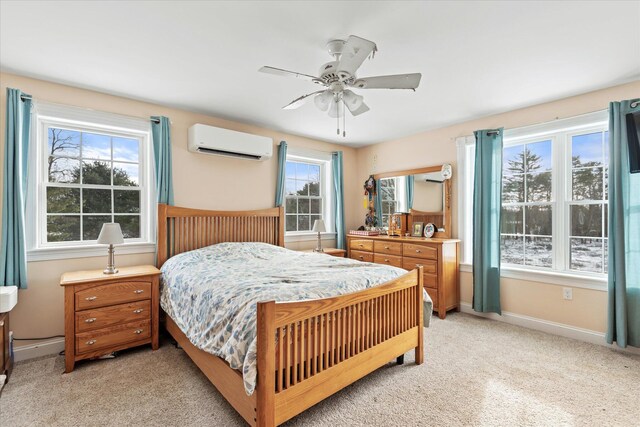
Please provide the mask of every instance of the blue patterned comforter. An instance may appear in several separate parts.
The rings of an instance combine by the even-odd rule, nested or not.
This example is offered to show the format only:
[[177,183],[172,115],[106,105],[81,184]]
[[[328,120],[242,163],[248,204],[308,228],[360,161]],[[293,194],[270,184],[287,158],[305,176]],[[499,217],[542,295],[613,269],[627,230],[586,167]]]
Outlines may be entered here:
[[[256,302],[274,300],[280,302],[324,298],[350,293],[384,283],[407,273],[403,269],[313,253],[298,252],[263,243],[222,243],[174,256],[163,264],[161,280],[161,306],[193,344],[200,349],[226,360],[233,369],[242,370],[246,393],[251,395],[255,389],[256,379]],[[425,321],[430,318],[432,308],[430,299],[425,291]]]

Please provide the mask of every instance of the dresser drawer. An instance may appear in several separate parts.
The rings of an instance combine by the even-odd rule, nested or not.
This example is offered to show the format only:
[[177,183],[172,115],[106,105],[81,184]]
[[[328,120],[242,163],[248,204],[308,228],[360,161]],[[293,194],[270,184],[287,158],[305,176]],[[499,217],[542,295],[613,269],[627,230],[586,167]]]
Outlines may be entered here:
[[437,274],[437,261],[417,258],[403,257],[403,264],[402,268],[409,270],[413,270],[419,266],[423,266],[423,273],[433,274]]
[[354,259],[365,262],[372,262],[374,261],[373,257],[374,259],[373,253],[369,252],[365,252],[353,250],[351,252],[351,258]]
[[76,354],[91,352],[141,340],[148,339],[151,335],[150,320],[138,321],[125,324],[77,334],[75,340]]
[[432,300],[433,302],[433,310],[436,311],[437,311],[438,303],[438,298],[437,291],[436,289],[426,288],[425,289]]
[[98,286],[76,292],[75,297],[75,310],[81,310],[106,306],[148,299],[151,297],[151,282],[141,282],[128,281],[130,282],[112,283]]
[[379,254],[402,255],[402,243],[398,242],[380,241],[374,241],[374,252]]
[[425,287],[437,289],[438,287],[438,276],[433,274],[423,274],[423,286]]
[[404,243],[403,246],[403,252],[404,256],[411,257],[436,260],[438,259],[437,253],[438,253],[436,245],[427,245],[429,244],[420,245],[416,244]]
[[114,325],[133,321],[150,319],[151,315],[151,300],[144,300],[136,302],[76,312],[76,332],[84,332],[98,329]]
[[374,254],[374,262],[380,264],[384,264],[391,265],[397,267],[402,268],[402,257],[398,256],[382,254]]
[[359,239],[355,240],[350,240],[350,242],[349,246],[351,250],[367,251],[372,252],[373,250],[373,243],[375,243],[371,240]]

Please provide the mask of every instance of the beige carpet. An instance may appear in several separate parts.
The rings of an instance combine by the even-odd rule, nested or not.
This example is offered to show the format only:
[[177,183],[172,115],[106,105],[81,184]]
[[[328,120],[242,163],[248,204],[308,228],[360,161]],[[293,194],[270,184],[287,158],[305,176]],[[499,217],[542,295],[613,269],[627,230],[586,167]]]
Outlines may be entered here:
[[[427,344],[426,363],[415,367],[412,353],[403,367],[391,363],[288,422],[290,426],[357,426],[361,425],[434,426],[516,426],[521,425],[640,426],[640,357],[589,344],[554,336],[464,314],[452,314],[443,321],[436,318],[424,336]],[[182,351],[167,342],[156,352],[144,349],[123,353],[116,359],[79,364],[73,374],[63,375],[63,357],[52,357],[18,364],[0,399],[0,423],[4,426],[96,426],[111,425],[224,426],[243,425],[242,420],[216,391]]]

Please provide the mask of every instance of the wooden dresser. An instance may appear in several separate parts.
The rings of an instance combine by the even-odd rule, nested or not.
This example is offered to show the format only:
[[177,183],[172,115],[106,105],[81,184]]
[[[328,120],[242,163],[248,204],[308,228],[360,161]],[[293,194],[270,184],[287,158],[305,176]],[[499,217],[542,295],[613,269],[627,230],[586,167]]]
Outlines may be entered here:
[[424,271],[424,287],[433,301],[434,311],[438,311],[439,318],[444,319],[448,310],[454,309],[459,310],[459,240],[453,239],[445,239],[410,237],[366,236],[357,236],[347,235],[348,257],[365,262],[372,262],[390,265],[408,270],[412,270],[421,265]]
[[150,343],[155,351],[158,347],[159,295],[159,271],[155,266],[122,267],[117,274],[105,275],[102,270],[69,272],[62,275],[60,285],[65,288],[65,372],[72,372],[76,361],[98,357],[115,351]]

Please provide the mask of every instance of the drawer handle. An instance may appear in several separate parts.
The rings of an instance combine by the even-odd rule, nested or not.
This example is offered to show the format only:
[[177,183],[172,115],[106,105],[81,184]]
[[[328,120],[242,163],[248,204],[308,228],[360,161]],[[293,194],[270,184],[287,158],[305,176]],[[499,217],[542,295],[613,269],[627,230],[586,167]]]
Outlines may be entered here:
[[92,296],[90,297],[86,297],[85,300],[88,301],[95,301],[97,298],[97,296]]
[[143,312],[145,310],[141,309],[137,309],[133,311],[133,313],[138,314]]
[[384,246],[384,249],[390,249],[389,246]]
[[384,259],[385,262],[390,262],[389,259]]
[[96,342],[96,340],[92,340],[94,339],[88,341],[87,340],[86,345],[94,345]]
[[136,334],[141,334],[143,331],[143,329],[138,329],[133,332]]
[[364,257],[363,256],[359,256],[359,259],[364,259]]
[[85,319],[85,323],[93,323],[98,319],[94,318],[87,318],[89,319]]
[[359,247],[364,247],[364,245],[363,244],[359,244]]
[[417,249],[416,248],[416,253],[421,253],[421,250]]
[[140,289],[136,290],[133,292],[136,294],[142,294],[144,291]]

